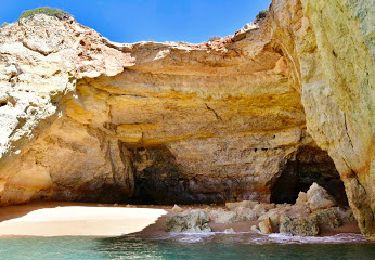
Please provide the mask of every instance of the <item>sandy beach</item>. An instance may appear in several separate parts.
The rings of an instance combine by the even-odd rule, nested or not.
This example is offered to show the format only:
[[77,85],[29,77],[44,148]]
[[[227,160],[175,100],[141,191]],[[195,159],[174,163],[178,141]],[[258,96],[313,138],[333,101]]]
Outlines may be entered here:
[[[50,203],[35,203],[24,205],[0,207],[0,236],[110,236],[118,236],[133,233],[144,236],[160,236],[167,235],[165,228],[166,215],[170,210],[171,207],[165,206],[158,206],[126,205],[70,203],[48,202]],[[232,228],[235,232],[251,232],[250,226],[257,223],[257,221],[241,221],[236,223],[226,224],[210,223],[212,232],[223,232],[224,230]],[[354,221],[332,230],[322,230],[321,236],[330,236],[342,233],[360,233],[357,223]],[[195,208],[202,208],[202,206],[196,205]],[[191,208],[188,206],[181,207],[185,209]]]
[[0,236],[7,236],[11,235],[22,236],[117,236],[141,231],[146,227],[156,222],[158,218],[166,214],[166,210],[159,208],[150,208],[102,205],[104,206],[73,204],[40,204],[32,205],[5,207],[1,208],[0,221]]

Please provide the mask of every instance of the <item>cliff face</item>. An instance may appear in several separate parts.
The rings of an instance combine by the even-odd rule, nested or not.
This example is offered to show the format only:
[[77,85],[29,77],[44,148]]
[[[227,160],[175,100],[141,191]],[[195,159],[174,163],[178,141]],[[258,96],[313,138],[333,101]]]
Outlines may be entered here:
[[[265,21],[262,28],[255,28],[232,39],[196,45],[186,44],[138,43],[130,45],[115,45],[102,38],[93,31],[72,21],[60,21],[54,17],[38,15],[3,29],[4,46],[20,44],[20,50],[10,54],[3,51],[4,57],[15,59],[20,72],[4,80],[9,86],[9,95],[15,99],[14,104],[8,102],[4,107],[13,112],[21,104],[20,113],[11,117],[16,122],[26,122],[21,126],[14,124],[4,142],[4,166],[0,169],[3,182],[1,203],[18,203],[45,197],[62,200],[121,201],[131,199],[138,202],[173,203],[208,203],[249,198],[269,202],[271,185],[276,175],[280,175],[287,158],[291,157],[301,143],[305,122],[305,118],[296,84],[285,58],[273,41],[269,21]],[[43,111],[47,110],[41,102],[20,101],[13,95],[14,91],[31,93],[38,97],[45,95],[51,112],[45,115],[30,109],[34,106]],[[25,140],[29,132],[36,137],[25,146],[16,139]],[[17,38],[13,31],[30,35],[31,39]],[[59,49],[49,51],[42,49],[56,43]],[[60,64],[49,64],[52,57],[59,60]],[[36,128],[30,122],[41,122],[42,126]],[[54,88],[55,81],[61,82],[61,88]],[[31,56],[35,64],[27,65]],[[36,44],[33,50],[28,40]],[[43,85],[53,89],[49,93]],[[39,70],[46,66],[50,71]],[[45,45],[36,45],[43,40]],[[42,86],[40,78],[45,82]]]
[[[369,237],[373,237],[375,233],[374,219],[375,205],[373,201],[374,196],[375,152],[374,148],[375,140],[375,93],[374,89],[375,83],[375,28],[375,6],[373,1],[309,1],[290,1],[286,6],[285,1],[274,1],[274,19],[284,32],[291,32],[293,40],[288,39],[288,33],[283,38],[287,51],[299,64],[301,98],[306,114],[307,129],[316,143],[334,159],[336,167],[345,185],[350,204],[362,230]],[[285,10],[291,10],[298,18],[291,16]]]
[[360,1],[354,5],[348,1],[298,1],[274,0],[268,17],[256,25],[238,32],[235,36],[200,44],[142,42],[133,44],[117,44],[104,39],[94,31],[75,22],[72,18],[64,20],[44,15],[36,15],[0,29],[0,106],[0,154],[0,202],[4,205],[39,199],[94,201],[131,201],[143,203],[207,203],[251,199],[268,202],[279,177],[288,170],[289,161],[302,161],[299,151],[314,151],[318,159],[310,159],[320,165],[313,170],[323,176],[333,167],[329,157],[315,145],[314,141],[331,156],[345,184],[349,202],[364,233],[370,237],[375,233],[373,229],[375,206],[372,202],[374,187],[374,108],[374,5],[369,1]]
[[[374,201],[375,191],[375,98],[375,10],[374,1],[307,1],[303,4],[307,15],[310,19],[318,48],[317,56],[308,61],[321,66],[322,72],[315,71],[303,75],[304,79],[302,101],[305,106],[307,117],[308,127],[317,143],[331,155],[345,183],[350,204],[355,213],[363,232],[374,240],[375,231],[374,220],[375,205]],[[315,106],[318,102],[324,106]],[[324,80],[318,78],[323,74]],[[320,117],[323,112],[324,118]]]

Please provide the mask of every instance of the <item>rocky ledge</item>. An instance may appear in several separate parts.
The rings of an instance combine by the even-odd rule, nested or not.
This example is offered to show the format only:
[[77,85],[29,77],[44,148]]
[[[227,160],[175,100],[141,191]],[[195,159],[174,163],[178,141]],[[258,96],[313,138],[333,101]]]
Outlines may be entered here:
[[[68,16],[60,17],[37,14],[0,28],[0,205],[25,203],[36,200],[145,203],[162,204],[224,203],[247,200],[263,203],[295,203],[300,192],[306,192],[314,181],[323,186],[341,207],[349,204],[362,232],[370,239],[375,238],[375,145],[375,30],[375,7],[372,0],[351,1],[347,0],[273,0],[267,16],[227,37],[199,44],[143,42],[128,44],[113,43]],[[286,215],[285,222],[295,223]],[[261,229],[268,224],[262,222]]]
[[176,205],[172,209],[168,215],[166,221],[166,231],[171,232],[198,233],[202,232],[221,231],[225,233],[234,233],[235,231],[248,232],[253,232],[265,234],[276,233],[304,236],[314,236],[332,232],[341,227],[354,222],[354,218],[351,210],[347,208],[337,207],[336,202],[322,187],[315,183],[313,183],[307,193],[300,192],[296,204],[292,205],[288,204],[270,204],[247,200],[235,203],[226,203],[224,207],[208,207],[200,209],[194,208],[183,209]]

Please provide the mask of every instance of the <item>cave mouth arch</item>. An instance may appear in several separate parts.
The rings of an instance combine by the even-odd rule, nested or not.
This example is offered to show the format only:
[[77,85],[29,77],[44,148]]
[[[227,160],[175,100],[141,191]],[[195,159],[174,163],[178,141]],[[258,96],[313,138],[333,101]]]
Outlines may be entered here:
[[338,172],[331,157],[324,151],[317,146],[313,145],[305,145],[300,147],[293,158],[288,159],[281,174],[271,185],[271,194],[270,201],[271,203],[280,204],[286,203],[291,204],[295,204],[299,192],[307,192],[313,182],[317,183],[326,189],[327,192],[334,197],[339,206],[349,206],[344,184],[341,180]]

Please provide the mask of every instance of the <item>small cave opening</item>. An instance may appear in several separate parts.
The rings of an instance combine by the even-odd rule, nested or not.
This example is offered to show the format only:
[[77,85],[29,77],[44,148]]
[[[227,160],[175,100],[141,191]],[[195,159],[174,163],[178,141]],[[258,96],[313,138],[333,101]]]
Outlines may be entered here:
[[307,192],[312,183],[316,183],[325,188],[328,193],[334,197],[339,206],[348,206],[348,200],[346,195],[344,183],[340,179],[339,174],[335,167],[333,160],[327,153],[316,146],[311,146],[307,145],[299,148],[294,158],[288,160],[281,174],[273,183],[271,187],[271,195],[270,202],[277,204],[284,204],[282,203],[294,204],[298,196],[299,192]]

